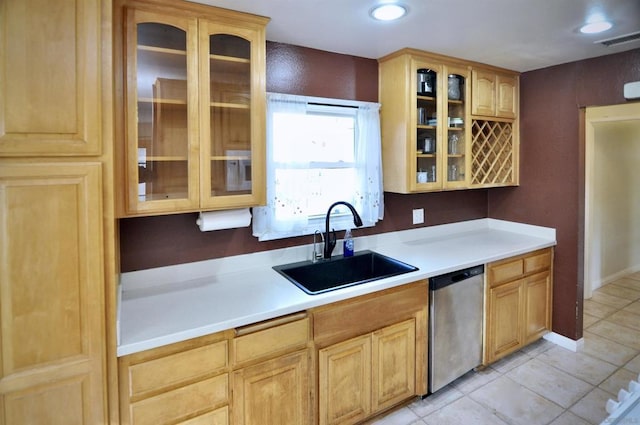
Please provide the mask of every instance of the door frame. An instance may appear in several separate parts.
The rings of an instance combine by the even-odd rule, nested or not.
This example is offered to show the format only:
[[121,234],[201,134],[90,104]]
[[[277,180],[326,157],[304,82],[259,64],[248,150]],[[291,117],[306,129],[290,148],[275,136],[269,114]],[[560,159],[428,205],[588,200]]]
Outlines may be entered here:
[[593,241],[594,231],[592,219],[596,207],[593,197],[593,186],[596,178],[594,169],[595,165],[595,160],[594,156],[596,139],[595,136],[595,127],[598,123],[634,120],[640,120],[640,102],[605,106],[587,107],[585,114],[585,175],[584,198],[584,243],[583,262],[584,276],[583,293],[584,299],[591,298],[593,289],[593,271],[592,267],[594,246]]

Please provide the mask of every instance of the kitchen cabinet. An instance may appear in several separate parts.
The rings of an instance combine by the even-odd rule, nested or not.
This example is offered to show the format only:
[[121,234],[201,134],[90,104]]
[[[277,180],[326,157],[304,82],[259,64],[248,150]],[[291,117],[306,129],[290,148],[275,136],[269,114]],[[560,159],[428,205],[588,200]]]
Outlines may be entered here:
[[93,0],[73,0],[60,4],[27,0],[7,0],[2,3],[0,20],[3,30],[0,36],[0,65],[3,72],[0,96],[0,155],[5,156],[84,156],[101,154],[101,89],[99,78],[101,67],[101,5],[105,1]]
[[519,77],[517,73],[501,71],[491,68],[476,67],[472,68],[471,77],[472,94],[471,109],[472,118],[471,135],[471,155],[472,159],[470,185],[476,188],[517,185],[519,181],[519,122],[518,118],[519,96]]
[[124,112],[116,129],[124,141],[118,145],[119,207],[120,215],[148,215],[190,211],[235,208],[259,205],[264,202],[265,120],[265,34],[266,18],[191,3],[148,0],[120,0],[116,8],[116,25],[122,38],[116,44],[124,47],[116,53],[118,73],[116,83],[126,93],[118,109]]
[[310,376],[309,367],[309,352],[308,347],[310,332],[309,320],[304,312],[252,325],[236,330],[236,337],[233,341],[233,423],[246,425],[275,424],[307,424],[311,422],[310,409],[311,400],[309,389]]
[[[468,66],[457,62],[445,62],[442,58],[413,50],[406,49],[379,60],[382,140],[384,181],[386,191],[405,193],[462,188],[468,187],[470,161],[469,102],[470,97],[469,84],[470,72]],[[428,83],[419,83],[422,75],[427,75]]]
[[487,365],[507,355],[538,339],[551,329],[553,254],[553,248],[547,248],[496,262],[487,265],[484,355],[483,363]]
[[504,74],[489,70],[474,68],[472,71],[472,102],[471,113],[475,115],[516,119],[518,112],[519,92],[518,88],[519,86],[517,74]]
[[121,423],[125,425],[151,424],[155,425],[180,423],[189,424],[205,423],[210,424],[229,424],[229,342],[232,332],[228,331],[122,357],[119,359]]
[[518,95],[518,74],[489,67],[481,69],[477,64],[463,60],[411,49],[404,49],[379,59],[379,97],[382,104],[381,117],[384,182],[386,192],[407,193],[517,185],[519,176]]
[[2,366],[0,370],[0,404],[2,408],[1,424],[57,423],[74,424],[104,423],[104,326],[101,192],[101,163],[45,162],[40,163],[0,161],[0,267],[2,277],[0,281],[0,331]]
[[112,71],[110,63],[111,36],[109,0],[72,0],[61,2],[45,2],[29,0],[5,0],[0,6],[0,187],[0,335],[0,424],[96,424],[108,422],[108,356],[110,332],[107,322],[112,318],[113,260],[114,223],[108,219],[111,205],[110,154]]
[[368,417],[415,395],[415,350],[416,346],[415,335],[415,318],[375,332],[332,345],[319,351],[319,404],[327,409],[321,411],[320,424],[335,424],[356,423]]
[[319,424],[348,424],[357,423],[416,395],[426,393],[427,305],[428,292],[426,282],[422,281],[400,287],[316,308],[311,311],[318,368],[318,399],[317,412]]

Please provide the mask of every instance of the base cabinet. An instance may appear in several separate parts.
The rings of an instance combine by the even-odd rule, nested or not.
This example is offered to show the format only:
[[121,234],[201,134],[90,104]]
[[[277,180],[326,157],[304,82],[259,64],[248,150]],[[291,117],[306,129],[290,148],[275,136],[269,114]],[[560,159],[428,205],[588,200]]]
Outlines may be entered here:
[[308,353],[306,349],[298,352],[280,357],[233,372],[233,408],[234,424],[254,425],[273,424],[302,424],[309,423],[309,383]]
[[182,424],[196,425],[203,424],[225,425],[229,423],[229,340],[230,332],[224,332],[122,357],[119,362],[120,387],[121,424],[141,425]]
[[319,351],[319,382],[320,424],[353,424],[402,401],[415,394],[415,320],[411,319],[393,326],[387,327],[375,332],[324,348]]
[[492,263],[487,266],[484,357],[483,363],[487,365],[513,352],[538,339],[551,329],[552,295],[552,278],[553,248],[547,248],[542,250]]
[[428,291],[426,280],[400,287],[324,306],[311,310],[316,351],[317,373],[317,417],[319,425],[359,423],[416,395],[426,393],[427,319]]

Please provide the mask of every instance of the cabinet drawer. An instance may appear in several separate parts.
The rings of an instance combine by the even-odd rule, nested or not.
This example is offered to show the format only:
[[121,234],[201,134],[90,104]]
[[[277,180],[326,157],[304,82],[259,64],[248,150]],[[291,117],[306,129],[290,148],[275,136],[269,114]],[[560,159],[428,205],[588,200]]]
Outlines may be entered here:
[[227,373],[189,385],[131,404],[131,411],[132,425],[159,425],[173,423],[196,412],[205,412],[213,407],[226,403],[228,399],[228,390],[229,382]]
[[179,423],[179,425],[229,425],[229,409],[227,405],[214,411]]
[[500,283],[518,278],[522,276],[524,272],[524,263],[522,257],[517,259],[494,265],[491,265],[489,269],[489,281],[493,287]]
[[[272,321],[239,329],[236,332],[241,335],[233,339],[233,362],[235,365],[251,361],[269,357],[279,352],[290,351],[306,346],[309,338],[309,319],[306,317],[300,320],[296,320],[286,323],[277,325],[288,318],[278,319]],[[274,326],[268,327],[273,322]],[[253,328],[257,331],[252,332]]]
[[141,363],[130,366],[128,370],[130,382],[129,389],[131,398],[145,393],[175,386],[181,383],[197,379],[198,377],[210,375],[227,366],[228,352],[228,345],[226,340],[217,343],[203,346]]
[[524,258],[524,272],[529,273],[549,268],[551,265],[552,260],[551,249],[547,249],[542,251],[538,251],[530,256]]

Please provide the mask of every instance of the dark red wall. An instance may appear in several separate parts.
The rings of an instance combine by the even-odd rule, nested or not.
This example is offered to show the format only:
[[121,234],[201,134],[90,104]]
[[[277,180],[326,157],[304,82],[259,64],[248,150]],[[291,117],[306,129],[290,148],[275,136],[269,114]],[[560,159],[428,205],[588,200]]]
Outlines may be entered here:
[[[267,250],[311,243],[311,236],[266,242],[259,242],[251,233],[251,228],[234,229],[201,233],[195,223],[197,214],[178,214],[166,216],[120,219],[120,243],[121,271],[125,272]],[[378,102],[378,64],[374,60],[277,43],[267,42],[267,91],[314,96]],[[355,236],[381,233],[487,217],[487,190],[474,190],[412,195],[385,194],[385,217],[375,228],[356,230]],[[426,223],[415,227],[411,222],[413,208],[425,208]]]
[[523,222],[557,228],[557,241],[554,280],[554,300],[553,331],[575,340],[582,337],[583,257],[584,183],[584,138],[582,134],[581,108],[588,106],[619,104],[624,103],[623,86],[625,82],[640,80],[640,48],[628,52],[575,62],[521,74],[520,96],[521,100],[520,187],[490,190],[488,197],[489,217]]

